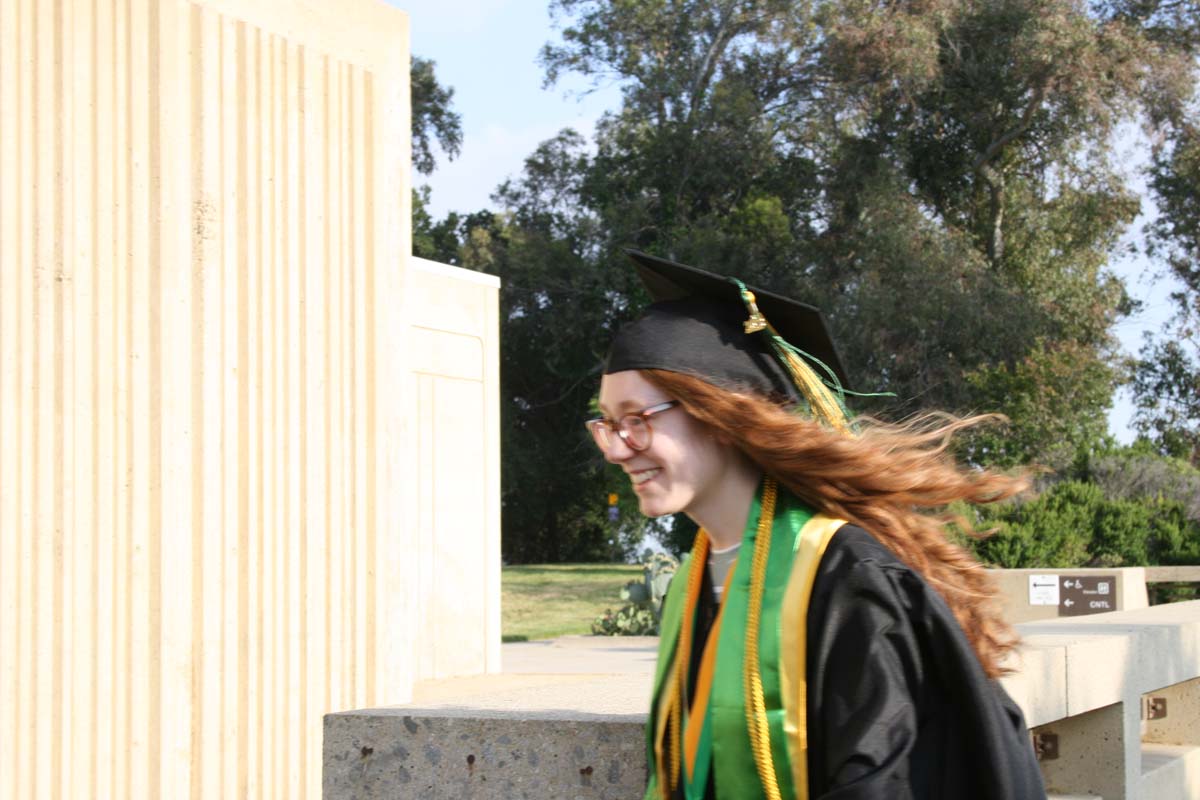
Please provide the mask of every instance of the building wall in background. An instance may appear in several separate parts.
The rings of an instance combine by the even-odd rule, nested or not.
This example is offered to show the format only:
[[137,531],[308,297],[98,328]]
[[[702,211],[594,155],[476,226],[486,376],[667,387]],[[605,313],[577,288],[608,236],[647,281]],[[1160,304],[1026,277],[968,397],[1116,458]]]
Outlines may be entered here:
[[411,329],[411,365],[415,383],[406,414],[418,428],[410,462],[418,493],[416,596],[416,679],[438,679],[500,670],[500,490],[498,277],[415,258],[410,261],[406,298]]
[[4,0],[0,5],[0,798],[319,797],[322,715],[327,711],[407,701],[414,676],[416,514],[406,451],[412,426],[399,412],[412,397],[402,305],[410,232],[408,18],[374,0]]

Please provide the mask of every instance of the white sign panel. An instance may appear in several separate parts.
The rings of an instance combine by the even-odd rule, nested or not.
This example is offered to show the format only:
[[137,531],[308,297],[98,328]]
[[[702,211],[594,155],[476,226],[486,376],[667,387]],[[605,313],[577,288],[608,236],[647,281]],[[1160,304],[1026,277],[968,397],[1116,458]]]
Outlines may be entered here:
[[1034,606],[1057,606],[1059,602],[1059,576],[1055,574],[1029,575],[1029,605]]

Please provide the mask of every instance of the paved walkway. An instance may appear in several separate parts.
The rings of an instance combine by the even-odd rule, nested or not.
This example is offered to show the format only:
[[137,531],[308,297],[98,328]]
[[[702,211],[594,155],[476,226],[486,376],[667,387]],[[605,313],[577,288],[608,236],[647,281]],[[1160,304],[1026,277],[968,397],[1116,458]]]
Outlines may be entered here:
[[508,643],[502,644],[502,673],[507,674],[540,673],[602,673],[652,675],[657,654],[658,638],[646,636],[632,637],[618,637],[577,635],[537,641]]
[[654,637],[612,637],[570,636],[556,639],[502,644],[502,673],[491,675],[418,682],[410,705],[425,708],[469,708],[474,710],[529,711],[543,716],[548,712],[558,711],[576,716],[581,713],[609,716],[642,716],[648,707],[658,639]]

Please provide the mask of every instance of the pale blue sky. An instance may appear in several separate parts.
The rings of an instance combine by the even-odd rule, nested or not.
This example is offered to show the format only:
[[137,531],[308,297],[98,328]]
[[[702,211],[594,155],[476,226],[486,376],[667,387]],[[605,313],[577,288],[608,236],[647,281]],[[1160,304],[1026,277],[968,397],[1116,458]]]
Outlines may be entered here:
[[[416,182],[429,184],[432,190],[431,212],[438,218],[450,210],[469,212],[492,206],[488,197],[502,180],[520,173],[524,159],[537,145],[565,127],[572,127],[589,138],[602,111],[618,106],[619,92],[611,85],[580,98],[577,94],[587,85],[574,77],[551,89],[542,89],[543,74],[535,59],[542,44],[557,37],[544,0],[388,0],[410,15],[412,53],[435,60],[439,81],[455,90],[454,105],[463,118],[464,145],[460,157],[451,163],[442,158],[435,173],[428,177],[415,175]],[[1157,330],[1171,311],[1167,281],[1156,281],[1153,267],[1140,258],[1124,258],[1114,265],[1133,295],[1144,303],[1143,312],[1120,323],[1116,331],[1127,353],[1137,353],[1144,330]],[[1138,172],[1146,160],[1145,142],[1132,129],[1117,143],[1118,163],[1126,166],[1135,187],[1145,189]],[[1127,424],[1134,410],[1127,393],[1121,393],[1110,415],[1110,428],[1122,442],[1134,438]],[[1139,241],[1143,218],[1126,233],[1127,244]],[[1143,199],[1143,210],[1153,210],[1149,199]]]

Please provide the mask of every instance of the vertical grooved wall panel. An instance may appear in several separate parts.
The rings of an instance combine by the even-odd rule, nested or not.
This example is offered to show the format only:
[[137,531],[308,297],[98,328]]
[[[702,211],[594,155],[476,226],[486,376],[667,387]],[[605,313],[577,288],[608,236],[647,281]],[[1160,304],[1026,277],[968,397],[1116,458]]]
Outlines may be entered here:
[[0,800],[100,798],[318,798],[321,786],[321,716],[330,711],[409,700],[415,595],[401,538],[416,523],[402,478],[406,423],[394,411],[411,392],[401,300],[409,242],[408,19],[375,0],[324,3],[276,0],[4,0],[0,5]]

